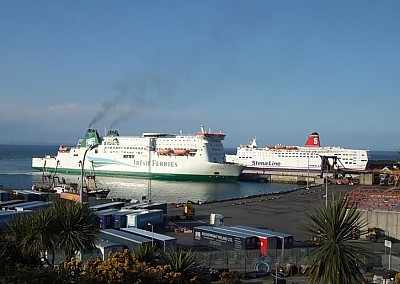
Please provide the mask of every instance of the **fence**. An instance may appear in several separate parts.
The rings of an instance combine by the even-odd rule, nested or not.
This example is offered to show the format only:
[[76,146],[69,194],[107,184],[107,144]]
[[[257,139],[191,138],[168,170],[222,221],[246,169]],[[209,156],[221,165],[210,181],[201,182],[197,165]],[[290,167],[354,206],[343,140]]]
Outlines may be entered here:
[[313,248],[292,248],[294,249],[280,250],[269,250],[268,255],[263,257],[259,251],[255,250],[228,251],[224,250],[214,251],[196,251],[195,254],[198,260],[202,261],[202,265],[216,270],[221,269],[227,269],[230,271],[237,271],[243,273],[254,271],[267,272],[271,270],[275,270],[275,266],[284,267],[289,263],[293,266],[299,267],[306,263],[307,255]]
[[[305,273],[308,268],[307,256],[314,247],[307,247],[303,248],[296,248],[288,249],[283,251],[279,249],[275,250],[269,250],[268,255],[263,257],[260,252],[256,250],[228,251],[221,250],[215,251],[195,251],[196,258],[201,261],[203,266],[209,267],[214,270],[222,270],[226,269],[230,271],[237,271],[241,273],[245,273],[254,271],[263,272],[275,271],[277,267],[283,267],[288,274],[295,273],[291,268],[297,268],[299,273]],[[387,255],[379,254],[377,254],[372,257],[362,259],[365,264],[367,269],[375,268],[382,268],[388,265]],[[396,271],[400,271],[400,258],[391,255],[391,268]]]

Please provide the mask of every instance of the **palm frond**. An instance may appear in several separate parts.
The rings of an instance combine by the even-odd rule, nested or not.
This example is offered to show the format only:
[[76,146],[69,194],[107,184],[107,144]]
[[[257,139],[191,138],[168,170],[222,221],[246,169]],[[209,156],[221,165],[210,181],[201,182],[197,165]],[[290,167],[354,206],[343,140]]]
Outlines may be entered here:
[[366,253],[361,249],[352,245],[348,241],[352,239],[355,232],[362,233],[361,229],[366,225],[361,219],[361,213],[352,205],[350,205],[344,195],[340,195],[336,200],[334,195],[327,207],[322,201],[315,209],[315,212],[306,214],[308,222],[301,227],[305,232],[311,236],[315,236],[319,235],[322,239],[321,245],[309,253],[309,259],[313,265],[310,274],[310,281],[318,282],[322,280],[332,284],[349,283],[360,283],[365,280],[359,269],[365,265],[359,256]]

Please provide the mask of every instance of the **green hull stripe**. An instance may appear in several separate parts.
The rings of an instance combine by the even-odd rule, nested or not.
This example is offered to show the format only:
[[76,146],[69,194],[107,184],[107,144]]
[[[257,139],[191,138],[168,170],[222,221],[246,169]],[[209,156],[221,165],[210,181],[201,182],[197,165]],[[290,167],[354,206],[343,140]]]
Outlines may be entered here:
[[[148,173],[126,172],[96,171],[96,176],[120,177],[133,178],[150,178],[156,180],[164,180],[187,181],[200,181],[223,182],[236,182],[238,178],[237,176],[228,176],[206,175],[196,175],[174,174],[160,174],[154,173],[150,174]],[[58,168],[56,173],[61,173],[75,175],[81,175],[81,170],[69,169],[62,169]],[[50,172],[54,172],[56,170],[53,168],[46,168],[46,170]],[[43,168],[33,167],[34,170],[43,171]],[[85,171],[88,173],[90,171]]]

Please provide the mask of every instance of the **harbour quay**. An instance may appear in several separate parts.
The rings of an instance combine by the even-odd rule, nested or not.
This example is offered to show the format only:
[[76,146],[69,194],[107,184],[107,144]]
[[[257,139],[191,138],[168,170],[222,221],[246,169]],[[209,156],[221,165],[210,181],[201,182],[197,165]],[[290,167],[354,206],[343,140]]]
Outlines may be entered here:
[[[360,186],[328,184],[327,186],[310,186],[309,190],[304,187],[294,190],[268,194],[263,194],[234,199],[211,202],[189,202],[181,204],[154,202],[154,204],[163,204],[163,219],[141,220],[138,232],[147,236],[136,235],[137,230],[128,229],[128,218],[122,218],[121,210],[126,210],[130,213],[138,207],[149,205],[144,203],[132,204],[129,200],[88,198],[89,204],[98,215],[109,216],[109,224],[101,228],[101,239],[98,244],[99,252],[103,252],[101,257],[106,257],[108,251],[117,251],[127,247],[133,248],[143,243],[157,242],[161,246],[178,248],[191,249],[204,266],[210,268],[215,273],[228,270],[237,271],[248,277],[255,277],[263,283],[270,283],[272,278],[266,274],[278,267],[286,274],[287,283],[305,281],[307,268],[304,264],[307,255],[315,246],[300,228],[307,220],[306,214],[312,212],[316,206],[342,193],[350,193]],[[256,236],[260,240],[265,241],[267,250],[243,246],[237,242],[231,247],[216,244],[213,239],[209,241],[210,245],[196,240],[196,234],[201,228],[219,227],[219,234],[211,233],[212,238],[216,236],[223,242],[238,233],[228,232],[234,228],[253,231],[260,229],[262,233],[241,232],[241,238],[252,239]],[[381,242],[371,243],[363,236],[359,239],[353,241],[355,245],[360,246],[377,255],[378,259],[375,263],[371,263],[369,269],[383,268],[388,267],[387,252],[385,258],[385,248]],[[398,269],[400,248],[399,243],[393,242],[392,247],[391,264],[393,269]],[[60,196],[56,194],[48,194],[50,202],[59,200]],[[372,225],[385,224],[382,220],[375,219],[379,222]],[[393,232],[391,228],[382,227],[388,231]],[[365,272],[373,279],[370,271]],[[27,191],[25,196],[30,196]]]
[[[369,159],[366,169],[360,170],[355,170],[339,168],[337,169],[329,168],[329,171],[322,165],[318,171],[309,171],[305,170],[299,171],[283,171],[277,170],[273,171],[251,170],[244,169],[238,179],[239,181],[250,182],[288,183],[288,184],[311,185],[323,185],[328,178],[328,183],[341,184],[346,184],[350,183],[364,185],[382,185],[382,175],[393,175],[393,177],[400,175],[399,169],[400,167],[399,161],[395,160],[375,160]],[[394,182],[397,178],[395,178],[391,184],[386,183],[387,185],[397,186]]]

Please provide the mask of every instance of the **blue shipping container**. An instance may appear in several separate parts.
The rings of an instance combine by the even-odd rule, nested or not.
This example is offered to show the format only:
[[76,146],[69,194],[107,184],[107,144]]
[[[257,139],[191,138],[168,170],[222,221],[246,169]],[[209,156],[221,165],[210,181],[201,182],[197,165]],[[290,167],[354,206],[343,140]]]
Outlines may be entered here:
[[139,210],[133,213],[131,213],[127,215],[127,226],[125,227],[146,228],[149,222],[153,225],[163,224],[163,213],[162,209],[153,209],[151,210]]

